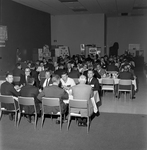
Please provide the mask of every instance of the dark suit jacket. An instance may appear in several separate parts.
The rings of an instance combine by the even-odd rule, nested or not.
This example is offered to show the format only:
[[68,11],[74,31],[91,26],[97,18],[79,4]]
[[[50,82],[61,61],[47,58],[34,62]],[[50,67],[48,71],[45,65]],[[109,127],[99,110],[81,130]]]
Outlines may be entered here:
[[[64,90],[60,88],[56,85],[52,85],[52,86],[45,87],[43,90],[37,97],[39,100],[42,100],[42,97],[55,98],[60,98],[61,110],[63,114],[66,112],[66,106],[64,102],[62,101],[67,99],[69,98],[68,93]],[[45,110],[45,112],[50,113],[52,112],[55,113],[59,112],[59,107],[46,107]]]
[[[34,97],[35,102],[37,111],[39,114],[40,108],[39,104],[40,102],[37,98],[37,97],[39,93],[39,89],[37,87],[30,85],[26,85],[22,87],[20,92],[20,96],[27,97]],[[34,112],[34,107],[32,106],[24,106],[20,108],[26,111],[24,112],[27,114],[33,114]]]
[[[6,95],[18,97],[20,94],[20,93],[15,90],[13,84],[10,84],[10,83],[6,81],[7,82],[2,83],[1,88],[1,95]],[[14,108],[13,104],[2,104],[2,108],[3,107],[7,109],[11,109],[10,110],[14,109]],[[17,103],[16,104],[17,106]]]
[[87,84],[92,85],[93,85],[93,91],[100,91],[99,81],[95,78],[94,79],[94,76],[89,84],[87,80]]
[[68,72],[68,76],[71,78],[79,78],[80,74],[78,70],[72,70],[69,74]]
[[114,65],[116,64],[112,64],[107,66],[107,71],[118,71],[119,69]]
[[121,79],[125,79],[123,80],[128,79],[134,80],[133,74],[130,72],[129,72],[123,71],[125,72],[120,72],[118,78]]
[[31,69],[31,75],[35,80],[34,86],[38,87],[39,89],[39,83],[40,85],[38,77],[38,72],[35,70]]
[[[40,85],[41,89],[43,89],[43,85],[46,79],[47,78],[41,78]],[[49,84],[52,84],[52,79],[50,77]]]
[[[27,83],[25,75],[21,75],[20,80],[20,81],[19,85],[26,85]],[[32,76],[27,76],[30,77]]]
[[19,70],[16,66],[16,68],[14,68],[13,72],[13,76],[19,76],[24,75],[24,71],[20,69]]
[[55,71],[54,74],[56,74],[60,76],[61,78],[62,73],[66,71],[66,70],[63,69],[59,69]]

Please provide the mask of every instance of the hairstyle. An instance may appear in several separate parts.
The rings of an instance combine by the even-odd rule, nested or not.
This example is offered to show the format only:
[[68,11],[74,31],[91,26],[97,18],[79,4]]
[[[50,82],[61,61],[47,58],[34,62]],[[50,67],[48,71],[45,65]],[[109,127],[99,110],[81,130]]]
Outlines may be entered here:
[[52,82],[55,83],[60,80],[60,76],[56,74],[55,73],[52,77]]
[[33,84],[35,80],[35,79],[31,77],[28,77],[27,80],[28,85],[29,84]]
[[16,67],[18,67],[22,65],[20,63],[16,63]]
[[81,75],[78,80],[80,81],[78,82],[85,82],[86,84],[86,76],[85,75]]
[[13,73],[8,71],[6,73],[6,78],[10,75],[14,76],[13,75]]
[[61,76],[63,75],[67,75],[69,74],[65,71],[64,70],[61,74]]

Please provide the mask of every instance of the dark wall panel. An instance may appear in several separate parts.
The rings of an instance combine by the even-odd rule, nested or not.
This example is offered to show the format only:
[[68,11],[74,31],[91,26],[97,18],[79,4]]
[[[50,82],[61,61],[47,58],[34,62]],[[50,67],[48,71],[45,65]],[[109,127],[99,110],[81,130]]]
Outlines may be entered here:
[[44,46],[46,44],[50,46],[51,44],[51,29],[50,14],[39,11],[28,7],[17,3],[10,0],[2,0],[1,7],[2,8],[0,16],[1,16],[1,25],[6,25],[8,28],[8,41],[6,41],[5,47],[1,48],[0,46],[0,54],[2,58],[0,61],[0,67],[1,71],[3,71],[10,68],[15,65],[16,59],[16,49],[19,48],[21,52],[22,61],[27,59],[30,60],[32,59],[33,51],[36,48],[40,48]]

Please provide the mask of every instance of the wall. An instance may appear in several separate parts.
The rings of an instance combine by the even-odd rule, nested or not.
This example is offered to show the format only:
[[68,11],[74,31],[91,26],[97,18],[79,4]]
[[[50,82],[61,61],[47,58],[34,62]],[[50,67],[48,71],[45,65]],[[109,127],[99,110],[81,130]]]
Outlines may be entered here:
[[128,45],[131,44],[140,44],[142,50],[143,48],[144,52],[144,57],[146,62],[147,60],[147,23],[147,17],[145,16],[129,16],[125,17],[115,17],[107,18],[107,54],[109,51],[109,47],[113,45],[114,42],[118,42],[119,44],[119,54],[123,54],[126,49],[128,49]]
[[4,48],[0,48],[0,54],[2,58],[0,61],[0,68],[1,72],[5,72],[7,69],[11,69],[14,65],[16,61],[16,49],[19,48],[21,52],[21,56],[23,60],[28,59],[32,59],[32,53],[34,48],[38,48],[42,47],[46,44],[51,45],[51,41],[50,20],[50,14],[45,13],[25,6],[17,3],[10,0],[4,0],[2,1],[1,20],[2,24],[7,26],[8,28],[8,41],[6,41],[6,45]]
[[76,54],[80,54],[80,44],[96,44],[96,46],[98,46],[102,47],[102,52],[103,54],[104,46],[104,15],[90,14],[92,15],[73,15],[55,16],[51,16],[51,36],[52,42],[51,40],[52,45],[64,45],[69,46],[71,54],[71,55]]

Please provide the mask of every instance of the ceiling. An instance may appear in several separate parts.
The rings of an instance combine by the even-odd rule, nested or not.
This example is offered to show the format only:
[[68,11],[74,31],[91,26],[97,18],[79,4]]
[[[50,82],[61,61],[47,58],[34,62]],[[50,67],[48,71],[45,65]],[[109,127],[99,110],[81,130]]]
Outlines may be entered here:
[[49,13],[52,15],[63,15],[82,14],[87,14],[102,13],[107,15],[108,16],[142,16],[147,15],[147,0],[12,0],[14,1],[27,6]]

